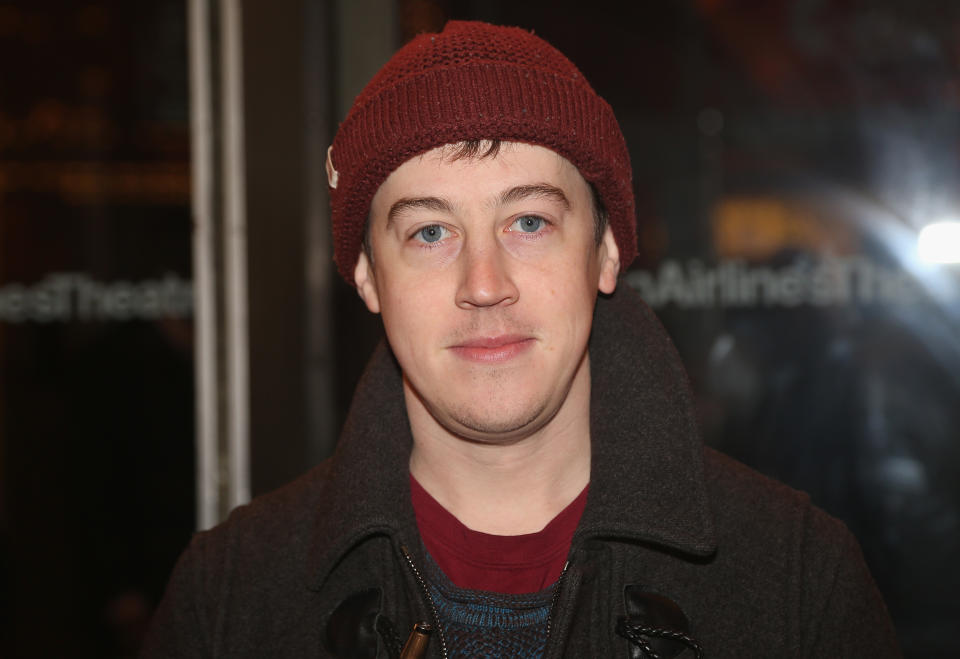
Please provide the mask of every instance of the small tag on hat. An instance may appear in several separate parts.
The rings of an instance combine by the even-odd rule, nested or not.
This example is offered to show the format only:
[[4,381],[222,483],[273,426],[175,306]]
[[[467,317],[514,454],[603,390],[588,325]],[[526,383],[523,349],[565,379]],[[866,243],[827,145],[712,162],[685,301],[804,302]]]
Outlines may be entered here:
[[328,178],[328,183],[330,188],[336,189],[337,187],[339,175],[332,162],[332,145],[327,149],[326,166],[326,171]]

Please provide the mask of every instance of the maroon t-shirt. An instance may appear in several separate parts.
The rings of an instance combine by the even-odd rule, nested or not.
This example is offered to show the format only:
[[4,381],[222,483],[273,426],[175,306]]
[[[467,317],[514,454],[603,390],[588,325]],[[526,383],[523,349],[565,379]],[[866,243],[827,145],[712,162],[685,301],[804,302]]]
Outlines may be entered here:
[[412,502],[420,534],[427,551],[446,576],[459,588],[516,594],[539,592],[557,581],[565,564],[574,532],[583,512],[587,497],[588,486],[562,511],[539,532],[513,536],[490,535],[467,528],[430,495],[411,475],[410,479]]

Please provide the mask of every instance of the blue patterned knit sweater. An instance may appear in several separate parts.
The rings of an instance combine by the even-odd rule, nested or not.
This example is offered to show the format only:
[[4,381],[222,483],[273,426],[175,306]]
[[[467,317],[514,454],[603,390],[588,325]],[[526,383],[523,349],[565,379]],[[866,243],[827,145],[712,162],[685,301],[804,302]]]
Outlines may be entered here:
[[505,594],[458,588],[446,576],[428,555],[425,574],[431,596],[434,602],[450,658],[491,659],[536,659],[542,657],[547,639],[547,626],[555,585],[532,594]]

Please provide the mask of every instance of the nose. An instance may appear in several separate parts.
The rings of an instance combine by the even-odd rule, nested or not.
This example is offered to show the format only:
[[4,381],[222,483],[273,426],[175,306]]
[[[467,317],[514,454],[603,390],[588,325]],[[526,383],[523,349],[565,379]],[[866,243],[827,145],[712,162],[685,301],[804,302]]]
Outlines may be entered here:
[[458,307],[469,310],[478,308],[512,304],[518,300],[519,292],[513,280],[509,266],[509,258],[497,244],[495,240],[466,245],[461,255],[461,273],[456,302]]

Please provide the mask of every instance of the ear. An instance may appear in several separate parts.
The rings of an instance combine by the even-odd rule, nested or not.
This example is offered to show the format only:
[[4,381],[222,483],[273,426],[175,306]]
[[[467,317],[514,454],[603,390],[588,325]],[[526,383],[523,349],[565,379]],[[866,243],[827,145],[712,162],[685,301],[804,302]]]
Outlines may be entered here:
[[354,270],[354,281],[359,295],[366,305],[369,311],[373,313],[380,313],[380,307],[379,297],[373,270],[365,251],[361,250],[357,263]]
[[599,271],[598,290],[603,293],[608,294],[612,294],[616,287],[620,266],[619,251],[609,224],[604,231],[604,235],[598,248],[600,270]]

